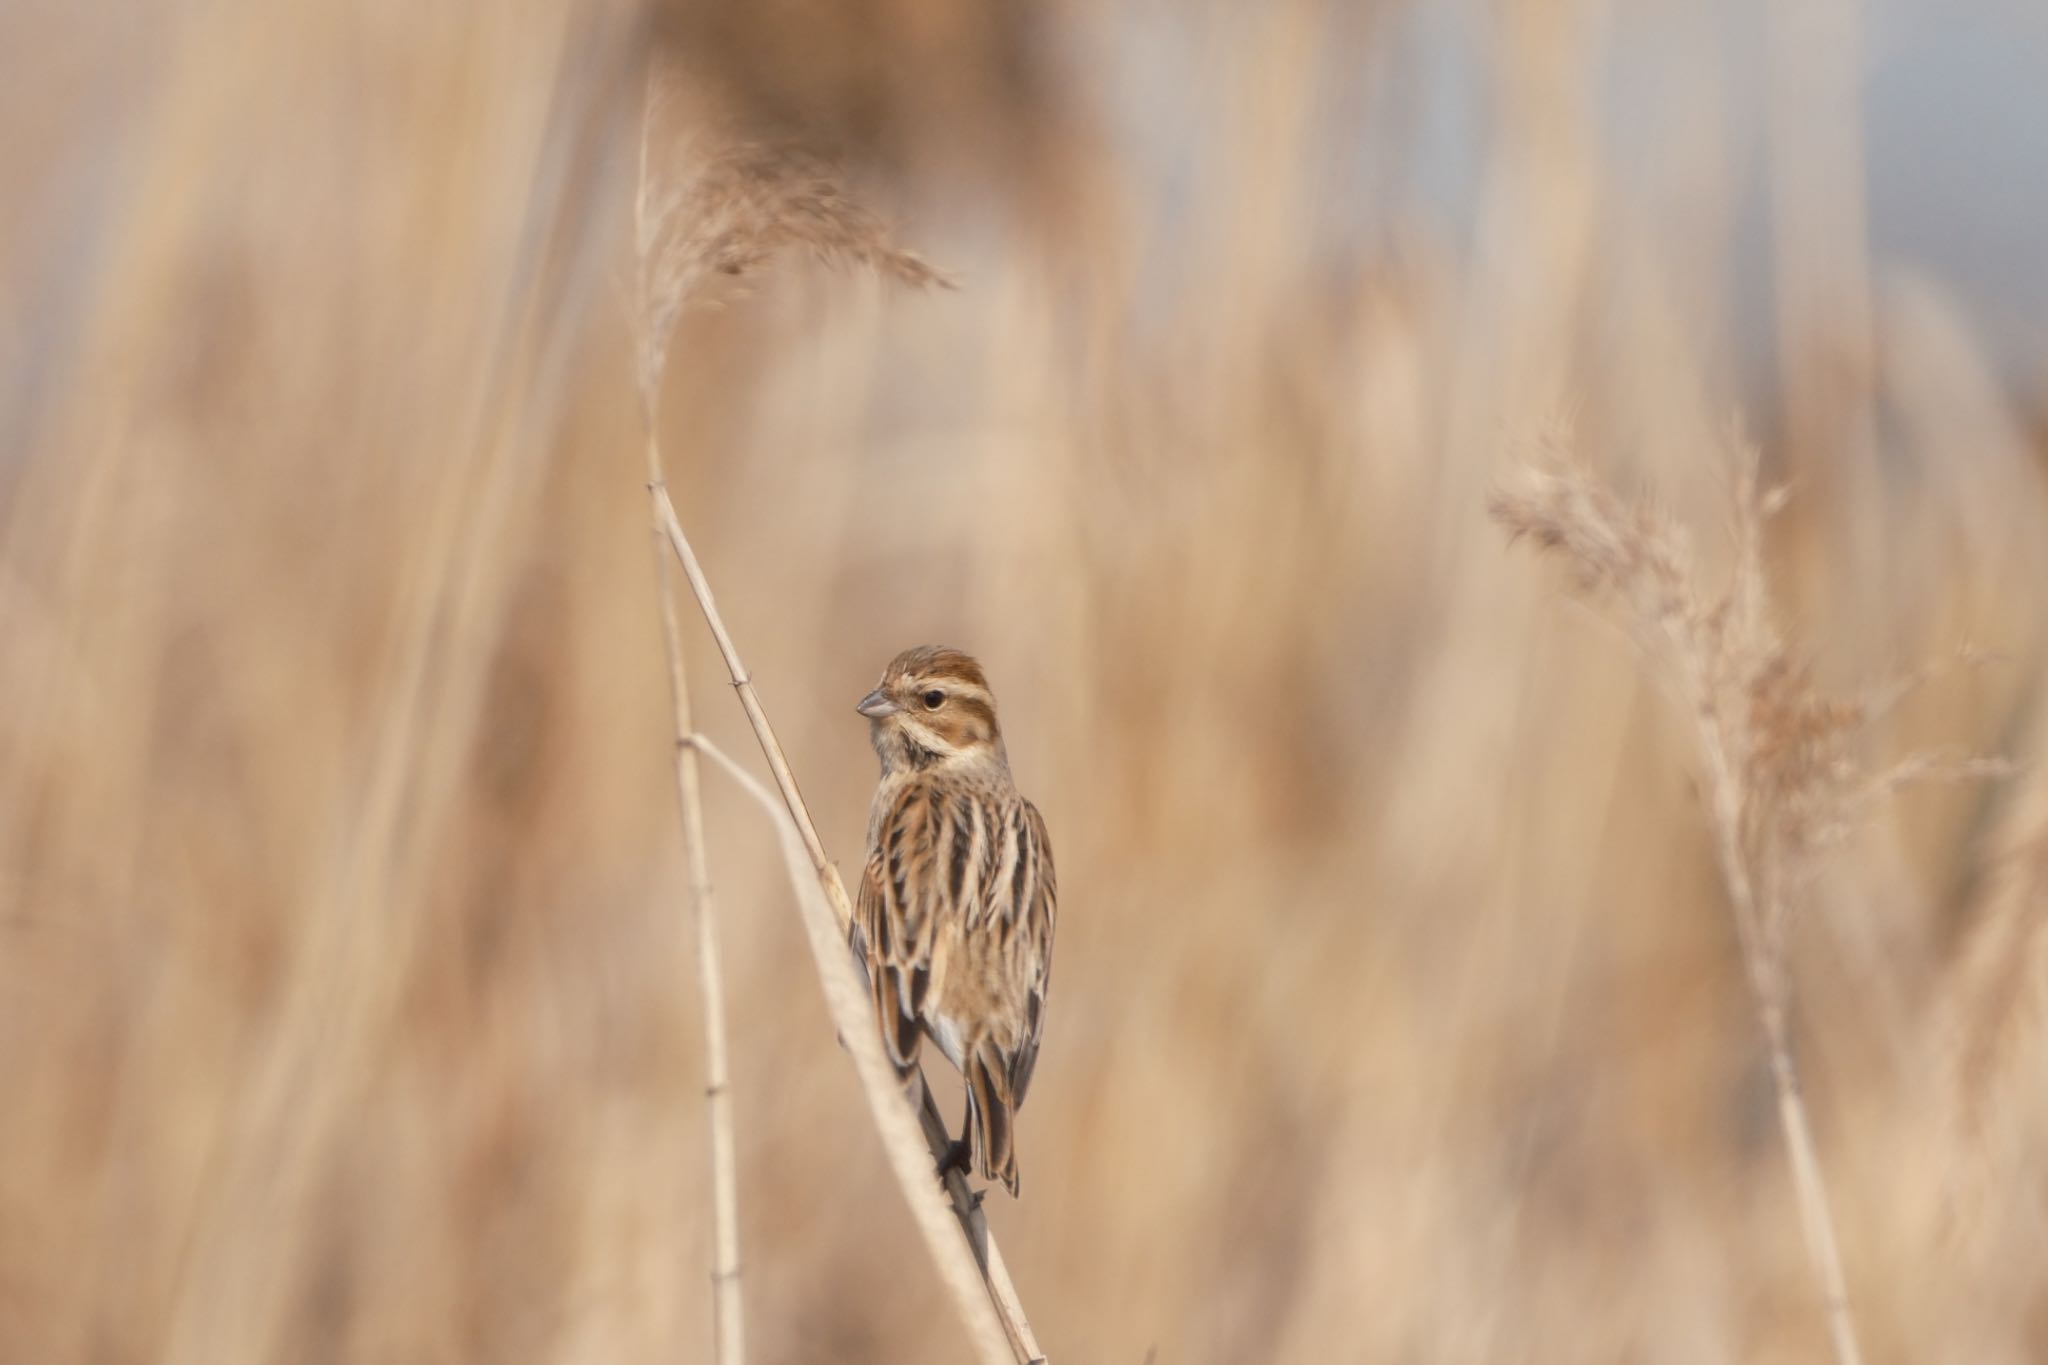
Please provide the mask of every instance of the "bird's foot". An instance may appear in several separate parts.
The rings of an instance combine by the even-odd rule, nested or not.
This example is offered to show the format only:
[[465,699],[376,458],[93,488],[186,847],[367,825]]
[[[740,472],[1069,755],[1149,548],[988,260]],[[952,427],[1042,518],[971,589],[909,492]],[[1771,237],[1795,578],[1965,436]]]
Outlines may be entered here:
[[[950,1142],[945,1152],[940,1156],[937,1167],[937,1174],[943,1186],[950,1174],[957,1171],[963,1177],[963,1185],[971,1176],[971,1144],[965,1139]],[[976,1190],[969,1188],[969,1210],[979,1210],[987,1193],[986,1189]]]

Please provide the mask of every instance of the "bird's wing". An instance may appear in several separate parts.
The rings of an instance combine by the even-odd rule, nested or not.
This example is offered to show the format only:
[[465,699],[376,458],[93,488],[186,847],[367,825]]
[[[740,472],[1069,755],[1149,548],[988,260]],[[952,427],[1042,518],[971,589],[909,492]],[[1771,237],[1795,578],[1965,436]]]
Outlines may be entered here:
[[932,872],[940,817],[933,793],[923,784],[912,783],[898,795],[877,827],[857,896],[856,929],[863,942],[877,1022],[892,1062],[906,1075],[915,1063],[926,1009],[933,996],[938,967],[933,954],[936,882]]
[[1042,816],[1030,801],[1022,800],[1022,830],[1028,848],[1020,848],[1019,857],[1029,863],[1019,900],[1011,909],[1019,918],[1013,931],[1018,937],[1018,973],[1024,978],[1023,1025],[1017,1046],[1005,1060],[1012,1106],[1021,1106],[1028,1089],[1042,1038],[1057,913],[1057,887],[1049,839]]

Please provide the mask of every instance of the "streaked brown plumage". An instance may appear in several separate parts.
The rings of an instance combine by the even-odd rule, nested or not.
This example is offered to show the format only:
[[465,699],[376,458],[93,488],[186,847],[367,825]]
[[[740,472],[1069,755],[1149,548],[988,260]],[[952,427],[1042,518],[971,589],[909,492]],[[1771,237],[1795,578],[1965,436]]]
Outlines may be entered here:
[[866,862],[857,897],[853,944],[868,970],[880,1030],[891,1058],[907,1079],[924,1036],[930,1036],[963,1076],[968,1102],[963,1132],[948,1162],[967,1164],[1018,1193],[1013,1117],[1029,1086],[1042,1033],[1056,910],[1056,890],[1049,842],[1040,812],[1014,788],[988,682],[976,660],[957,650],[923,646],[897,655],[857,710],[868,718],[882,773],[870,813]]

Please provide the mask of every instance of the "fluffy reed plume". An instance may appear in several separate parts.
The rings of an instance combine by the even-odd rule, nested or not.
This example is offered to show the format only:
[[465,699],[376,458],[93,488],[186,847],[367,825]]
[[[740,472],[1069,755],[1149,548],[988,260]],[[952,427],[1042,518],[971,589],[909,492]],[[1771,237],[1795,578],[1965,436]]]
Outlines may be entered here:
[[1768,1057],[1808,1251],[1822,1290],[1837,1361],[1850,1365],[1862,1359],[1829,1202],[1798,1078],[1789,1026],[1788,930],[1819,852],[1857,828],[1871,801],[1907,780],[1991,775],[2002,764],[1917,755],[1886,771],[1867,772],[1854,751],[1869,721],[1912,679],[1871,702],[1825,696],[1775,623],[1762,559],[1763,526],[1785,501],[1784,489],[1762,489],[1753,450],[1739,461],[1735,491],[1735,565],[1725,589],[1709,590],[1680,527],[1648,505],[1625,503],[1586,471],[1566,465],[1526,469],[1490,496],[1490,512],[1513,538],[1527,537],[1568,560],[1585,595],[1612,602],[1647,655],[1667,672],[1697,740],[1716,851]]
[[[787,807],[779,824],[828,1005],[852,1054],[885,1150],[934,1261],[984,1359],[1038,1362],[1042,1355],[977,1203],[956,1171],[945,1185],[963,1239],[954,1239],[927,1164],[946,1149],[948,1135],[919,1073],[915,1108],[903,1106],[892,1066],[885,1060],[845,945],[851,910],[746,669],[741,662],[667,492],[658,438],[658,390],[677,316],[717,275],[742,275],[789,246],[805,247],[830,265],[864,265],[912,286],[950,283],[918,257],[890,246],[877,219],[845,195],[830,169],[803,154],[738,142],[704,152],[681,183],[658,189],[649,149],[669,85],[651,71],[642,125],[636,219],[639,282],[638,376],[644,421],[647,483],[657,545],[672,549],[707,620]],[[711,752],[775,815],[772,797],[691,730],[685,669],[665,553],[657,567],[674,708],[677,786],[698,914],[714,1163],[714,1317],[721,1365],[743,1360],[732,1126],[724,1051],[723,990],[704,848],[698,754]],[[807,887],[800,871],[807,855],[818,881]]]
[[679,87],[656,72],[650,77],[643,131],[636,227],[642,318],[638,352],[639,380],[644,397],[657,387],[680,310],[720,276],[741,276],[759,267],[780,250],[797,247],[838,268],[866,267],[910,286],[951,286],[951,280],[916,255],[891,245],[883,222],[848,194],[837,172],[828,162],[799,148],[687,129],[680,138],[672,174],[650,175],[649,141],[666,108],[680,102]]

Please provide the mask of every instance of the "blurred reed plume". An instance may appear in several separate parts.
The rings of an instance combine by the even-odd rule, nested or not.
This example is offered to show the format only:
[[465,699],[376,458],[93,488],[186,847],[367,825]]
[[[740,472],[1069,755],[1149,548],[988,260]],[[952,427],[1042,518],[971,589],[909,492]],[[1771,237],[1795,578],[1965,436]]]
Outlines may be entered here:
[[795,145],[762,145],[739,134],[697,127],[670,114],[658,164],[651,169],[646,158],[657,120],[678,97],[680,87],[657,74],[649,83],[636,216],[636,259],[640,276],[639,381],[651,404],[660,383],[679,313],[687,301],[703,299],[707,285],[721,276],[737,277],[759,268],[778,250],[797,247],[833,267],[864,266],[910,286],[948,285],[946,277],[912,253],[891,246],[880,220],[848,196],[834,168],[820,157]]
[[1808,1247],[1821,1288],[1837,1361],[1850,1365],[1862,1360],[1832,1214],[1799,1082],[1791,1033],[1788,931],[1819,853],[1863,825],[1870,803],[1908,777],[1994,777],[2008,770],[1994,759],[1946,763],[1920,757],[1874,777],[1861,773],[1852,742],[1869,720],[1869,707],[1830,699],[1816,691],[1807,666],[1778,633],[1763,562],[1764,525],[1783,505],[1786,490],[1761,488],[1755,451],[1746,449],[1737,464],[1733,522],[1737,555],[1728,586],[1718,593],[1707,589],[1678,528],[1647,505],[1626,506],[1585,471],[1528,469],[1489,498],[1490,511],[1514,538],[1524,536],[1567,559],[1588,595],[1616,598],[1631,630],[1658,666],[1670,670],[1679,707],[1695,725],[1717,855],[1766,1049]]
[[[2042,704],[2048,700],[2048,364],[2026,264],[1997,275],[2000,244],[2036,242],[2027,110],[1974,102],[2040,42],[2023,16],[1934,24],[1833,0],[1753,23],[1721,6],[1498,3],[991,6],[962,0],[496,6],[163,0],[135,7],[0,6],[0,294],[0,1361],[607,1362],[698,1358],[711,1335],[706,1036],[648,522],[641,379],[649,374],[667,487],[829,851],[857,850],[874,769],[854,703],[903,640],[957,643],[1002,681],[1009,758],[1060,849],[1059,995],[1020,1134],[1034,1162],[1030,1195],[984,1209],[1052,1361],[1794,1362],[1829,1356],[1696,716],[1503,538],[1484,508],[1516,442],[1570,410],[1574,456],[1606,488],[1653,488],[1718,584],[1732,413],[1798,494],[1760,532],[1773,635],[1725,621],[1738,865],[1760,861],[1756,923],[1798,986],[1785,1022],[1865,1356],[2014,1365],[2048,1355],[2048,1110],[2040,1102]],[[776,833],[708,773],[702,818],[718,892],[748,1355],[757,1362],[958,1361],[966,1343],[810,976]],[[643,348],[634,188],[648,47],[674,62],[678,192],[729,186],[727,218],[678,209],[673,354]],[[727,755],[755,752],[712,639],[677,611],[691,726]],[[2008,754],[2016,775],[1861,798],[1888,754]],[[733,224],[792,211],[863,269],[835,271],[797,238],[761,271]],[[893,288],[898,237],[958,274],[962,290]],[[1969,640],[2000,660],[1866,689]],[[1958,129],[2015,191],[1991,195],[1938,139]],[[1928,47],[1986,41],[1983,69],[1932,66]],[[1641,539],[1625,501],[1572,515]],[[682,133],[755,149],[686,163]],[[680,307],[695,270],[730,306]]]

